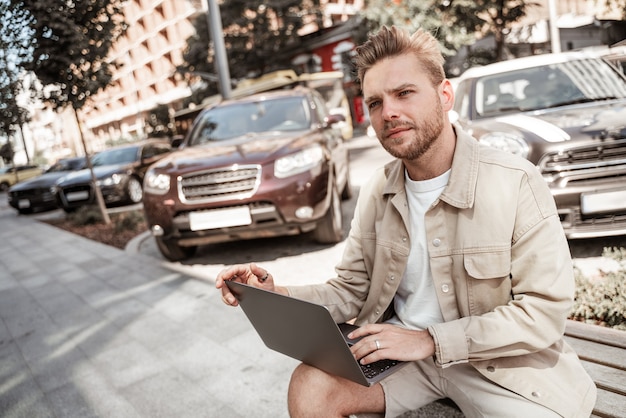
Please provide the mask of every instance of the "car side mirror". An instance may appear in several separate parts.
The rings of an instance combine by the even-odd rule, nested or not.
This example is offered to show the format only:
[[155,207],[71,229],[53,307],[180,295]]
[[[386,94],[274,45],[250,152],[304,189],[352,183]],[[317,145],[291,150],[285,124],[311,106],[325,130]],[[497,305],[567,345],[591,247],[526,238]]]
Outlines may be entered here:
[[182,144],[184,140],[184,136],[182,135],[177,135],[173,137],[171,141],[171,145],[172,149],[176,149],[180,147]]

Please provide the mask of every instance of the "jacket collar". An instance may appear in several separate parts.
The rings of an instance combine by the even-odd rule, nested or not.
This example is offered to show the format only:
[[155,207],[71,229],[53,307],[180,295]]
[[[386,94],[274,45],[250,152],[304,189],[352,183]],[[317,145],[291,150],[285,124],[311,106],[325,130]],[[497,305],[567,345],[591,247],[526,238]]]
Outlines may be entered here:
[[[450,179],[440,198],[447,203],[460,209],[469,208],[473,206],[475,198],[474,192],[475,192],[478,174],[479,158],[479,145],[476,139],[464,131],[459,125],[455,124],[454,128],[457,138],[452,164]],[[385,173],[387,181],[383,190],[384,194],[404,194],[404,166],[400,159],[396,159],[385,165]]]

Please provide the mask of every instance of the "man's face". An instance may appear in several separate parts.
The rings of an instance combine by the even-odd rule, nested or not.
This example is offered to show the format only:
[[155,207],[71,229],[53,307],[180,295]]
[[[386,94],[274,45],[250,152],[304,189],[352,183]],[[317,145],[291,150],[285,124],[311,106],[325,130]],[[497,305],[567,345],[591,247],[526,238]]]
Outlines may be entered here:
[[406,160],[414,160],[423,156],[438,139],[446,122],[447,124],[447,112],[453,104],[449,83],[445,82],[435,88],[417,58],[410,53],[380,61],[370,68],[364,76],[362,87],[366,105],[368,109],[372,126],[384,148],[394,157]]

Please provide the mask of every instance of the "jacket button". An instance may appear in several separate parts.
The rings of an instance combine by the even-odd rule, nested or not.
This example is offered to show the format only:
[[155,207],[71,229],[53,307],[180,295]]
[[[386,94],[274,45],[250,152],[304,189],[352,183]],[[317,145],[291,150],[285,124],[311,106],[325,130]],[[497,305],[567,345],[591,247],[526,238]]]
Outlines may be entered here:
[[491,366],[488,366],[487,369],[487,371],[491,372],[495,372],[495,367]]
[[449,286],[447,284],[443,284],[441,287],[442,291],[445,293],[447,293],[449,290]]
[[540,392],[534,391],[530,394],[534,397],[538,398],[542,397],[541,396]]
[[432,243],[434,245],[432,246],[439,247],[441,244],[441,240],[439,238],[435,238]]

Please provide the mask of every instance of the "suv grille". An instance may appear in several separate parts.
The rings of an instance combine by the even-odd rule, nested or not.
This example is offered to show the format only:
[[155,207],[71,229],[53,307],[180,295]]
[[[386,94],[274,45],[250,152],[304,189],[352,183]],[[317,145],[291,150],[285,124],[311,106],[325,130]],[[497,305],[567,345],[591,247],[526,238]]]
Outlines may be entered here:
[[234,165],[228,168],[199,172],[184,176],[179,178],[178,183],[178,190],[181,201],[185,203],[196,203],[222,201],[226,200],[247,198],[251,196],[256,192],[260,179],[261,167],[257,165],[245,166]]
[[579,170],[603,168],[626,164],[626,140],[623,139],[618,141],[605,142],[569,149],[559,152],[546,154],[540,161],[538,165],[543,174],[548,174],[568,172],[573,174]]

